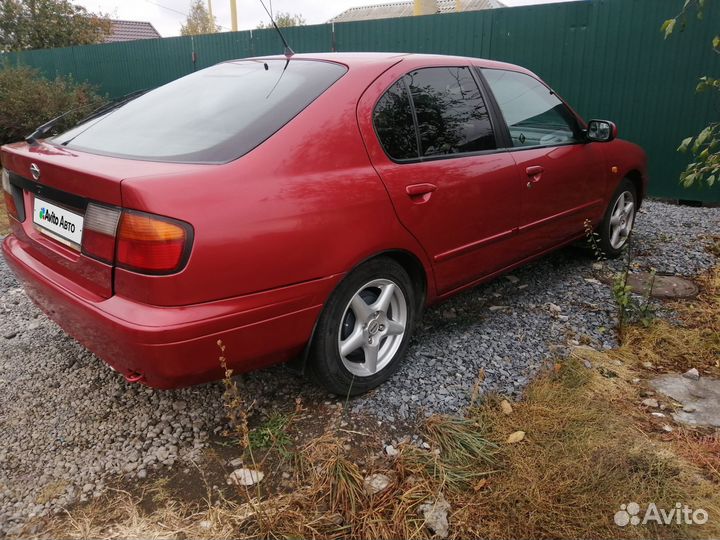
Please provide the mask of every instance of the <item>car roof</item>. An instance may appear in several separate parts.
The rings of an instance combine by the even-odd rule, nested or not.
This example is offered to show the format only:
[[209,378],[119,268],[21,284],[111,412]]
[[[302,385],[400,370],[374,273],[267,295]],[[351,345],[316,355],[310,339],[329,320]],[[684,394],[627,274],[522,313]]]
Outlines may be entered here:
[[[290,58],[295,59],[330,61],[344,64],[351,68],[355,66],[365,66],[369,64],[384,65],[392,65],[400,60],[407,59],[419,64],[426,62],[431,65],[436,63],[443,58],[456,60],[464,60],[477,66],[485,68],[507,69],[529,73],[527,69],[520,66],[499,61],[470,57],[447,55],[393,52],[331,52],[327,53],[301,53],[295,54]],[[285,55],[272,55],[270,56],[257,57],[253,59],[286,59]],[[246,59],[231,60],[231,62],[249,60],[247,57]]]

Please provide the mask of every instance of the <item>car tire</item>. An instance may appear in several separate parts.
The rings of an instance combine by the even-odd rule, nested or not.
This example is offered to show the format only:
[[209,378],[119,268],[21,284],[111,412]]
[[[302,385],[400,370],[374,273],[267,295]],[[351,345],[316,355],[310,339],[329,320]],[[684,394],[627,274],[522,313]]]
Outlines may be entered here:
[[620,184],[613,195],[604,216],[603,220],[596,231],[599,237],[599,247],[607,258],[616,258],[622,253],[629,240],[635,221],[637,210],[637,195],[635,187],[631,181],[626,178]]
[[418,314],[418,304],[415,289],[409,275],[399,263],[389,257],[378,257],[363,264],[351,272],[340,284],[329,298],[318,321],[310,350],[308,365],[310,374],[317,382],[336,395],[349,396],[362,394],[383,383],[396,372],[408,348]]

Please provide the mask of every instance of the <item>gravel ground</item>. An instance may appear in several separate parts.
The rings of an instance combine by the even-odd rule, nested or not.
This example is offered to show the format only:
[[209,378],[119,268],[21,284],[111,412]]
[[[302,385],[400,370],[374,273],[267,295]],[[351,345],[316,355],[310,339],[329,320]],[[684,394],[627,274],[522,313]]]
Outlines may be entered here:
[[[0,442],[0,537],[12,534],[28,519],[98,495],[120,475],[144,477],[151,469],[197,458],[211,434],[223,424],[220,383],[165,393],[129,384],[67,336],[30,303],[0,257],[0,424],[3,436]],[[570,247],[427,311],[401,372],[376,391],[351,401],[351,410],[369,413],[391,423],[439,412],[456,412],[465,407],[480,367],[486,374],[483,390],[516,397],[550,354],[582,341],[598,347],[614,347],[615,310],[609,287],[596,279],[600,271],[587,251]],[[716,258],[706,250],[710,235],[720,231],[720,209],[689,208],[648,201],[638,219],[635,238],[636,263],[641,268],[692,276],[713,265]],[[263,409],[290,402],[300,392],[310,401],[328,399],[326,394],[279,366],[246,376],[244,386]]]

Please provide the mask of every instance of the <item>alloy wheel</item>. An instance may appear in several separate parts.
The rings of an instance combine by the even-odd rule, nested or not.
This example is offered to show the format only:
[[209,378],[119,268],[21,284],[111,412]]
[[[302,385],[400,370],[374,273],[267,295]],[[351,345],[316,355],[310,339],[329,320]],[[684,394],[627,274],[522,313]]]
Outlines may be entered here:
[[635,213],[635,204],[633,194],[628,191],[624,191],[619,196],[612,211],[610,221],[610,243],[613,249],[620,250],[626,243],[633,228]]
[[346,307],[343,314],[337,340],[339,354],[346,369],[356,376],[367,377],[378,373],[389,364],[401,346],[408,322],[408,308],[406,299],[400,287],[389,279],[376,279],[367,283],[357,290]]

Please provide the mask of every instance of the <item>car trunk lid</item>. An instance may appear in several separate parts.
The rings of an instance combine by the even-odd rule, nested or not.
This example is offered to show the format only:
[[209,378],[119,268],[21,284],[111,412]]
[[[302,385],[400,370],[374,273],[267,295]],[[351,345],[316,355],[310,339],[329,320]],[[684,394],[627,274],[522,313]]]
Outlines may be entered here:
[[[88,203],[98,203],[108,206],[122,207],[122,194],[121,187],[123,180],[131,177],[165,175],[187,169],[188,165],[122,159],[85,153],[41,142],[34,145],[19,143],[2,147],[2,165],[9,172],[11,184],[21,188],[25,217],[23,222],[14,226],[13,231],[31,255],[53,270],[78,284],[87,295],[106,299],[113,294],[113,264],[84,255],[81,244],[82,232],[77,229],[82,226]],[[73,231],[61,228],[64,220],[76,221]],[[50,213],[55,222],[42,220],[46,213]]]

